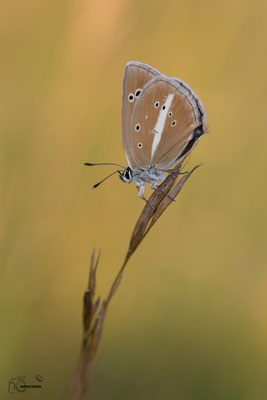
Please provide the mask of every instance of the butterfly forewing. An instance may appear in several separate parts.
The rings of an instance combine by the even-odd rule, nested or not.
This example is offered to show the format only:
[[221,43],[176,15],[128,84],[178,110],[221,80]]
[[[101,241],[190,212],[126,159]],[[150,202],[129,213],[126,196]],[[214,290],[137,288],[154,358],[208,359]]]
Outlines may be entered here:
[[191,138],[194,131],[202,123],[201,114],[198,109],[194,95],[189,92],[188,86],[184,87],[176,80],[160,74],[145,85],[139,99],[134,106],[132,117],[131,130],[131,135],[132,155],[134,164],[146,170],[151,165],[161,168],[169,168],[180,160],[179,155],[185,156],[188,152],[183,152]]
[[141,63],[132,61],[127,63],[126,65],[123,83],[122,110],[122,127],[123,145],[127,161],[129,165],[133,170],[137,166],[133,159],[132,152],[131,118],[132,118],[133,109],[137,101],[140,99],[144,85],[156,76],[160,74],[157,70],[153,68],[148,65]]

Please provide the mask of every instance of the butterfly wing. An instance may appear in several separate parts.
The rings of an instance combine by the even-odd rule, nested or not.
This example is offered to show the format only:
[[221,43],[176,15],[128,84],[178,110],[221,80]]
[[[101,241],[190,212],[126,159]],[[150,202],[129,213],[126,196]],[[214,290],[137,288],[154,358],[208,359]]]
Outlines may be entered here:
[[169,78],[161,74],[145,85],[141,94],[133,109],[131,125],[131,133],[132,155],[134,164],[141,168],[146,169],[151,165],[155,165],[156,167],[166,169],[176,164],[191,151],[199,139],[204,134],[205,114],[204,107],[198,98],[190,88],[180,80],[176,78]]
[[127,161],[129,165],[134,170],[136,166],[132,155],[131,128],[131,121],[133,109],[136,103],[139,99],[141,95],[143,87],[146,83],[160,74],[157,70],[153,68],[146,64],[138,62],[132,61],[126,64],[123,83],[122,108],[122,129],[123,145]]

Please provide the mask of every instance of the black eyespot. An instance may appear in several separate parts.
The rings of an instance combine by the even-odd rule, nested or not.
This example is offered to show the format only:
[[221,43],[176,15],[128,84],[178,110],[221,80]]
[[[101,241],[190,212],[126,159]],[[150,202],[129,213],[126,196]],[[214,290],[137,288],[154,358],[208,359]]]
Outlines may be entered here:
[[172,116],[172,112],[169,112],[168,115],[170,118]]
[[165,110],[166,106],[164,104],[162,107],[162,110]]
[[141,148],[143,147],[142,143],[138,143],[138,147]]
[[171,125],[174,126],[176,125],[176,120],[172,121]]
[[142,127],[138,124],[136,124],[135,129],[137,131],[139,131],[141,128]]
[[154,104],[154,107],[157,108],[158,108],[160,104],[157,100]]
[[131,103],[132,102],[134,101],[134,97],[133,93],[130,93],[128,97],[128,99]]
[[137,89],[135,92],[135,96],[138,97],[141,93],[141,89]]

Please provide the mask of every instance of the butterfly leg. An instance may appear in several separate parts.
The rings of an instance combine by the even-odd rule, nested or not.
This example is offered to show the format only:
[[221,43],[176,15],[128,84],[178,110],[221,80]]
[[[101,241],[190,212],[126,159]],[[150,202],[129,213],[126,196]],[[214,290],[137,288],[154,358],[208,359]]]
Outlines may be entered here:
[[165,196],[169,198],[173,201],[177,201],[176,200],[166,193],[159,188],[156,184],[157,183],[152,183],[151,186],[152,189],[156,191],[158,191],[165,195]]
[[181,172],[177,172],[177,173],[172,170],[167,170],[166,172],[176,175],[183,175],[188,173],[190,171]]
[[180,172],[175,172],[172,170],[168,170],[170,169],[166,170],[161,170],[168,173],[169,173],[173,175],[183,175],[188,173],[189,171],[182,172],[178,171]]
[[151,203],[145,198],[144,194],[143,194],[145,189],[145,185],[141,185],[143,186],[137,186],[137,187],[139,190],[139,197],[145,201],[151,208],[154,211],[155,210]]

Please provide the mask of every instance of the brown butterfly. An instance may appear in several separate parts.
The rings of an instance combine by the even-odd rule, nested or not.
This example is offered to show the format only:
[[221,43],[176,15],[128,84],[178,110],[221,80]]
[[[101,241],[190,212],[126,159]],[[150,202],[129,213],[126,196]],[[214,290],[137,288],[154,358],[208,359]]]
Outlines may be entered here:
[[126,64],[123,84],[122,107],[122,129],[123,145],[127,161],[129,166],[126,168],[118,164],[108,163],[92,164],[86,163],[86,165],[116,165],[124,168],[114,172],[102,181],[95,185],[94,188],[110,176],[118,172],[123,181],[129,183],[133,181],[139,190],[139,196],[145,200],[144,193],[146,183],[150,183],[152,189],[157,190],[157,184],[165,178],[164,173],[182,161],[192,150],[200,139],[206,132],[206,113],[203,105],[199,98],[187,84],[180,79],[167,77],[147,64],[131,61]]

